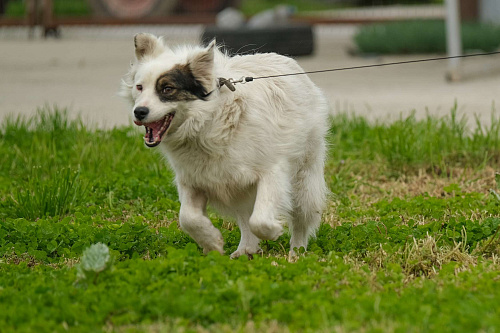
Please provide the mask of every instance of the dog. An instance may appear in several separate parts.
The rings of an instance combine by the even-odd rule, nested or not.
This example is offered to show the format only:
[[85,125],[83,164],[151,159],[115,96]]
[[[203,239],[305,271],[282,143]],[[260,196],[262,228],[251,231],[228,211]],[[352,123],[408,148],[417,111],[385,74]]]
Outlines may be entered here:
[[226,85],[219,85],[219,78],[230,78],[271,76],[304,71],[294,59],[273,53],[229,56],[219,50],[214,40],[207,46],[185,46],[170,47],[162,39],[150,34],[141,33],[134,37],[136,59],[122,81],[120,93],[132,104],[132,116],[136,125],[145,127],[144,141],[147,147],[157,147],[173,169],[180,202],[179,227],[192,237],[206,253],[214,250],[224,254],[222,233],[214,227],[207,215],[206,209],[209,204],[221,213],[235,218],[241,233],[240,244],[230,258],[261,253],[260,240],[276,240],[283,232],[284,223],[288,223],[291,236],[289,254],[295,254],[294,250],[302,247],[307,250],[308,241],[319,227],[326,200],[327,190],[324,178],[324,163],[327,146],[325,137],[329,127],[329,106],[323,94],[306,75],[285,76],[257,79],[252,82],[238,85],[234,92]]

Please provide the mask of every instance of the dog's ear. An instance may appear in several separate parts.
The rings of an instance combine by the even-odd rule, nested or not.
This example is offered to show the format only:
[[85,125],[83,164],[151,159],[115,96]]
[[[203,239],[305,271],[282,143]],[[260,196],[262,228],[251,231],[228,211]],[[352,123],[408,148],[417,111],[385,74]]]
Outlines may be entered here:
[[154,35],[146,33],[139,33],[134,36],[134,40],[135,50],[136,57],[139,61],[146,56],[150,56],[156,53],[163,52],[164,48],[162,41]]
[[213,87],[214,83],[213,73],[214,59],[214,54],[216,46],[215,38],[208,46],[207,48],[196,54],[188,61],[188,65],[193,75],[198,82],[204,87],[206,91],[211,91]]

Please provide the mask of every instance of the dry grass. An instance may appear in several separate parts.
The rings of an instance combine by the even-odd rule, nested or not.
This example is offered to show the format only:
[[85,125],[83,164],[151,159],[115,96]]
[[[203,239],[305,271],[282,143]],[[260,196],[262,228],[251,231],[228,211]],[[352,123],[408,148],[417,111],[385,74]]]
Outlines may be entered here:
[[[368,265],[369,270],[368,274],[372,283],[372,288],[376,290],[383,287],[377,281],[377,273],[386,271],[388,267],[396,265],[400,267],[402,275],[402,280],[406,285],[418,278],[431,279],[437,276],[442,268],[449,263],[456,263],[454,269],[455,275],[461,272],[468,270],[477,264],[479,259],[479,255],[471,254],[463,243],[457,243],[452,246],[442,246],[438,245],[438,239],[428,235],[428,236],[422,239],[417,239],[413,238],[406,243],[404,247],[392,253],[388,253],[381,247],[375,251],[369,252],[362,257],[353,255],[348,255],[343,258],[345,262],[361,272]],[[499,269],[498,255],[492,264]]]
[[[274,321],[257,325],[252,321],[248,321],[243,327],[235,328],[228,324],[217,324],[206,327],[199,325],[188,326],[180,320],[176,320],[171,322],[157,323],[146,325],[130,325],[119,327],[113,327],[111,324],[103,329],[108,332],[138,332],[161,333],[167,332],[172,333],[232,333],[236,332],[241,333],[256,333],[260,332],[273,333],[289,333],[291,332],[289,328]],[[326,331],[319,331],[319,333],[324,332],[328,332]]]
[[[489,194],[491,189],[495,189],[497,186],[495,179],[495,170],[489,166],[478,170],[455,168],[451,171],[449,176],[444,177],[435,173],[430,173],[425,170],[419,170],[417,174],[400,176],[399,178],[390,178],[385,175],[374,172],[371,174],[357,175],[351,174],[352,186],[348,191],[341,194],[350,198],[355,198],[356,202],[356,207],[360,210],[367,210],[375,203],[384,199],[389,201],[395,198],[409,198],[424,195],[428,195],[432,197],[440,197],[444,198],[452,196],[454,193],[448,193],[443,189],[453,183],[458,185],[463,193],[480,193],[485,195]],[[323,218],[323,221],[334,227],[346,222],[353,222],[340,217],[337,210],[340,204],[338,199],[339,193],[332,193],[332,198],[329,203]],[[361,224],[370,220],[377,220],[377,218],[369,217],[363,217],[355,221],[355,224]],[[471,218],[482,218],[485,213],[478,210],[473,212]],[[426,223],[422,219],[421,223]]]

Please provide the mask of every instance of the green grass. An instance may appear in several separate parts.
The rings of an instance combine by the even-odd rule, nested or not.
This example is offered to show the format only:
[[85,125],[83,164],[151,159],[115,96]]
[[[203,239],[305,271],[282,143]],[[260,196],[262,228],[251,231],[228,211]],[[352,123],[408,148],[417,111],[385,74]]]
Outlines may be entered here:
[[[403,171],[413,171],[423,168],[445,171],[451,167],[458,166],[475,168],[490,163],[497,163],[500,158],[500,120],[493,111],[491,118],[491,125],[487,127],[481,124],[477,118],[469,119],[457,116],[456,105],[451,111],[449,115],[439,119],[429,116],[422,120],[417,120],[414,113],[389,124],[383,123],[369,124],[365,118],[345,115],[338,116],[333,124],[331,131],[334,145],[342,146],[342,149],[333,149],[334,160],[350,159],[363,160],[375,160],[382,157],[385,166],[397,173]],[[362,149],[368,145],[371,149]]]
[[[3,332],[25,331],[210,332],[333,332],[461,332],[494,331],[500,326],[500,176],[494,174],[499,169],[500,139],[500,121],[493,113],[490,127],[480,126],[476,119],[458,118],[455,107],[447,117],[417,119],[413,114],[391,123],[368,122],[365,118],[344,114],[334,116],[329,137],[331,146],[325,176],[332,194],[317,238],[311,241],[308,251],[296,260],[288,261],[289,234],[262,244],[264,254],[249,261],[245,256],[235,261],[215,253],[204,256],[196,244],[177,227],[179,204],[172,174],[155,151],[144,147],[141,133],[130,127],[101,130],[83,125],[81,121],[68,119],[66,111],[46,107],[30,118],[10,117],[0,125],[0,271],[0,326]],[[240,235],[234,223],[209,210],[209,217],[223,233],[226,254],[236,250]]]
[[375,6],[394,5],[414,5],[435,3],[443,3],[443,0],[379,0],[375,1],[371,0],[345,1],[332,1],[310,0],[289,0],[285,1],[279,0],[242,0],[240,4],[240,9],[245,15],[250,16],[254,15],[262,11],[274,8],[278,5],[287,4],[295,7],[298,14],[314,11],[333,10],[344,8],[360,7],[365,6],[368,8]]
[[356,3],[362,6],[371,6],[392,5],[413,5],[434,4],[443,4],[445,0],[360,0],[356,2]]
[[324,10],[333,9],[341,7],[346,5],[336,4],[329,4],[325,2],[314,0],[309,1],[299,0],[290,0],[285,2],[278,0],[243,0],[241,3],[240,10],[247,16],[251,16],[256,14],[265,10],[271,9],[279,5],[285,4],[295,7],[298,13],[302,12]]
[[[91,9],[88,4],[85,0],[53,0],[54,12],[54,16],[87,16],[91,14]],[[26,1],[20,0],[9,0],[6,10],[5,15],[7,17],[22,17],[26,15]]]
[[86,185],[79,181],[79,172],[71,170],[70,168],[62,169],[53,174],[47,179],[43,179],[41,172],[41,167],[34,167],[31,174],[29,176],[29,180],[26,189],[20,189],[12,198],[16,216],[29,219],[36,219],[40,217],[51,216],[62,216],[71,212],[74,207],[78,206],[79,202],[85,195]]
[[[445,25],[444,21],[423,20],[418,21],[407,21],[375,24],[362,27],[360,29],[354,38],[358,51],[364,53],[389,54],[439,53],[446,53],[446,47]],[[500,27],[495,25],[475,23],[463,23],[461,32],[463,51],[481,51],[490,52],[496,50],[500,45]]]

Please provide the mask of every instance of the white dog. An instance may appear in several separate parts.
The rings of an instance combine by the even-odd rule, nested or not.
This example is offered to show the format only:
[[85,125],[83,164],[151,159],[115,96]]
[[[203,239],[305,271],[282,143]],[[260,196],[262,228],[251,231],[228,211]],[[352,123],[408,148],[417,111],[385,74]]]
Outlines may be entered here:
[[220,231],[213,226],[206,212],[207,202],[220,211],[235,218],[241,232],[240,244],[231,257],[260,253],[259,240],[275,240],[283,233],[283,222],[289,221],[291,254],[295,248],[307,248],[308,240],[319,226],[327,192],[324,179],[325,137],[328,127],[328,109],[327,102],[321,92],[306,75],[279,77],[257,80],[237,87],[234,92],[224,85],[219,87],[217,78],[229,78],[269,76],[304,71],[293,59],[272,53],[229,57],[218,50],[214,41],[207,48],[188,46],[169,48],[161,39],[149,34],[139,34],[134,37],[136,60],[123,80],[121,94],[133,104],[132,113],[136,125],[146,127],[145,144],[150,147],[158,146],[173,168],[181,205],[179,216],[180,227],[192,237],[206,252],[214,250],[223,253],[223,239]]

